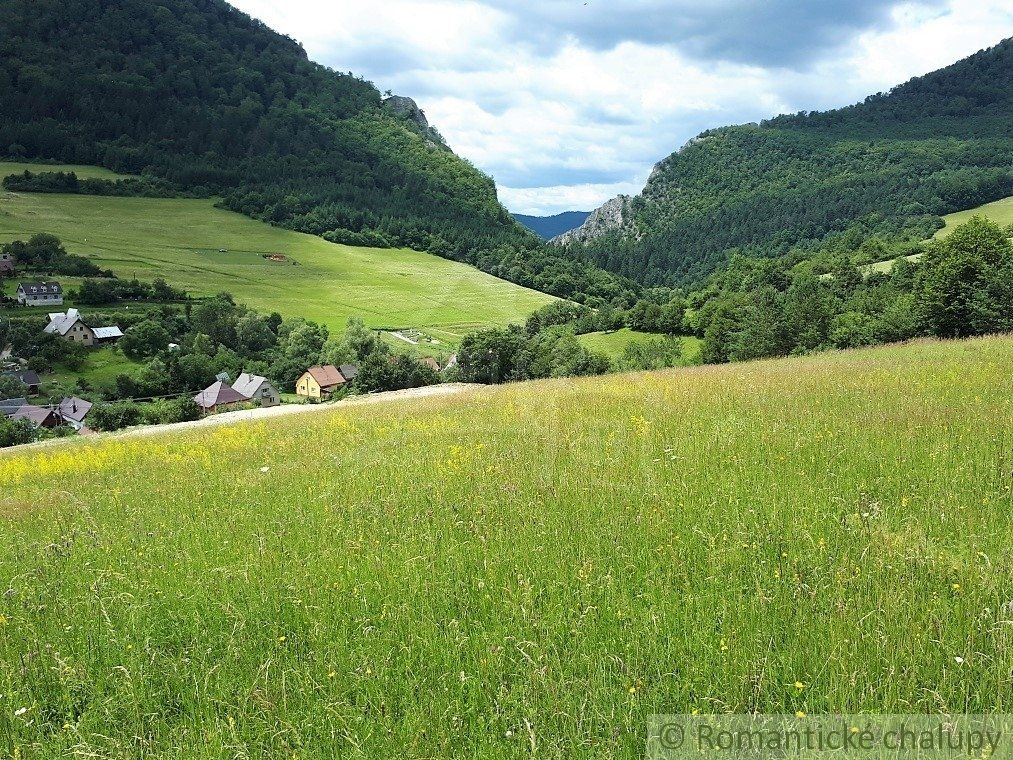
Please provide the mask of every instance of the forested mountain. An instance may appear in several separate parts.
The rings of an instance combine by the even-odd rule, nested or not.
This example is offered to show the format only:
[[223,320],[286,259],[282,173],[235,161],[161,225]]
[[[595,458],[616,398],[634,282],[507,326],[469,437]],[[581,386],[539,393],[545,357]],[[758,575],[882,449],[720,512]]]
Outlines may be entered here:
[[938,216],[1013,194],[1013,39],[950,66],[841,110],[776,117],[767,122],[709,130],[658,164],[642,194],[631,200],[611,228],[600,229],[587,244],[569,243],[569,249],[585,251],[596,263],[649,285],[696,282],[738,252],[764,257],[834,245],[857,248],[863,239],[873,235],[888,240],[923,240],[942,224]]
[[336,73],[310,61],[301,46],[219,0],[0,0],[0,155],[103,165],[117,171],[153,175],[187,191],[220,194],[226,207],[289,228],[357,244],[409,246],[471,263],[516,282],[565,295],[575,292],[609,298],[621,289],[615,278],[579,260],[550,253],[498,203],[494,181],[451,152],[434,133],[402,108],[385,107],[375,86],[350,74]]
[[550,239],[576,228],[582,225],[590,214],[590,212],[576,211],[569,211],[550,216],[538,216],[518,214],[513,215],[517,221],[544,239]]

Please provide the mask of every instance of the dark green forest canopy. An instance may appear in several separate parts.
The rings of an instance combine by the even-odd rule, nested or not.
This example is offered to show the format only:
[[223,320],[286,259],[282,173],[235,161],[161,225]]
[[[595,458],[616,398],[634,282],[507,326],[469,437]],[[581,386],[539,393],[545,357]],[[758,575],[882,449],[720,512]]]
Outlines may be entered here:
[[769,256],[830,246],[855,249],[863,239],[874,235],[889,240],[923,240],[942,224],[941,215],[1013,195],[1013,39],[853,106],[833,111],[782,116],[763,123],[709,130],[660,163],[642,194],[632,201],[632,216],[624,228],[585,246],[593,262],[649,285],[697,282],[729,259],[732,252]]
[[0,155],[102,165],[121,172],[154,175],[187,192],[222,195],[223,206],[281,226],[315,234],[377,233],[379,239],[471,263],[499,276],[565,296],[610,299],[625,288],[617,279],[586,263],[551,252],[513,220],[498,201],[493,180],[456,155],[425,129],[384,109],[379,91],[369,82],[310,62],[301,46],[219,0],[0,0]]

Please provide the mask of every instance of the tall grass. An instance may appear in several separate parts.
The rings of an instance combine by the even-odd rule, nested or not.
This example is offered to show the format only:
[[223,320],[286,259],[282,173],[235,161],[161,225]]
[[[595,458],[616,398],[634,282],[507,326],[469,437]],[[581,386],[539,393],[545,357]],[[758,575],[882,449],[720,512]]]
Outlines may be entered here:
[[367,407],[149,438],[116,438],[17,452],[0,457],[0,753],[38,756],[297,757],[640,757],[648,715],[655,712],[1013,712],[1013,590],[1010,549],[1013,410],[1013,339],[997,338],[956,343],[929,343],[774,362],[480,389],[460,397]]

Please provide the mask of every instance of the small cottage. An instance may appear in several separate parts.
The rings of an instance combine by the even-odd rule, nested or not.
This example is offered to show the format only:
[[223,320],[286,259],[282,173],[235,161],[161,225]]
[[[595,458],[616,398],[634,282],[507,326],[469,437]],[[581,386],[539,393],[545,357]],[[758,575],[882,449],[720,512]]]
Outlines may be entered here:
[[296,381],[296,394],[307,398],[320,400],[328,398],[343,385],[348,381],[335,365],[312,366]]
[[63,399],[57,408],[57,412],[65,424],[71,425],[74,429],[79,431],[85,427],[85,419],[93,407],[92,403],[76,397],[71,397]]
[[232,389],[264,407],[276,406],[280,404],[281,400],[280,394],[270,381],[263,377],[243,372],[232,386]]
[[57,282],[21,282],[17,288],[16,295],[19,304],[30,306],[47,306],[63,304],[63,291],[61,285]]
[[211,414],[232,409],[251,400],[249,397],[235,390],[224,382],[219,380],[195,396],[193,400],[202,410],[206,414]]
[[435,358],[431,357],[426,357],[420,360],[421,363],[436,372],[440,372],[441,368],[440,364]]
[[15,259],[13,254],[2,252],[0,252],[0,277],[9,277],[15,275]]
[[66,340],[90,347],[96,344],[96,338],[95,331],[84,323],[77,309],[71,308],[65,313],[52,313],[48,315],[50,321],[44,329],[45,333],[58,335]]

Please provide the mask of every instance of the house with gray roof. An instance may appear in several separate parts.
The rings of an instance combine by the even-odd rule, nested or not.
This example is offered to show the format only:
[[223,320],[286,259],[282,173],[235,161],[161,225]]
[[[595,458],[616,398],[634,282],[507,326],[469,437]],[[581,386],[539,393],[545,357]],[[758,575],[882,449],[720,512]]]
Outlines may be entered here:
[[19,284],[16,293],[17,299],[20,304],[30,306],[63,305],[63,292],[60,282],[23,282]]
[[279,405],[281,401],[280,393],[267,378],[243,372],[232,385],[232,389],[264,407],[275,406]]
[[85,425],[85,419],[93,407],[92,403],[77,397],[69,397],[63,399],[56,410],[63,422],[71,426],[76,430],[80,431]]
[[193,400],[202,410],[206,414],[211,414],[229,409],[250,401],[251,399],[219,380],[195,396]]
[[86,346],[93,346],[95,342],[95,332],[84,323],[77,309],[71,308],[65,313],[52,313],[48,315],[50,321],[44,329],[45,334],[54,334],[66,340]]
[[25,404],[16,411],[11,417],[12,420],[27,419],[36,427],[42,427],[51,428],[60,426],[63,421],[54,409]]

